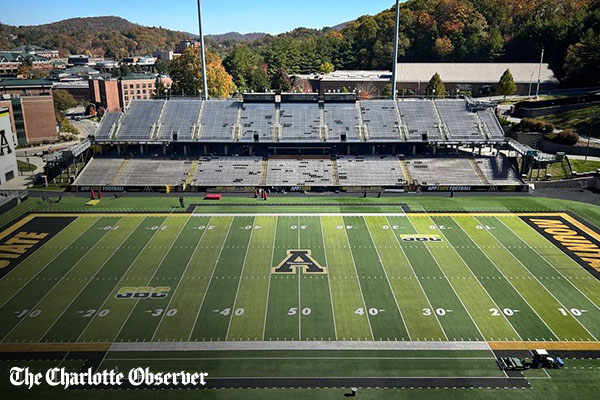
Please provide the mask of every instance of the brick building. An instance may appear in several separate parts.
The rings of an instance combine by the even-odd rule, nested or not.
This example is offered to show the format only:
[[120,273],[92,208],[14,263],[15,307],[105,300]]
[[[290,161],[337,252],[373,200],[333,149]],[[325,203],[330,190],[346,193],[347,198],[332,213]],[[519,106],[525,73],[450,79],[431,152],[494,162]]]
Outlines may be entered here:
[[[93,79],[89,81],[90,101],[95,104],[104,108],[108,111],[120,111],[132,100],[151,99],[154,93],[156,80],[156,75],[135,74],[122,78],[105,78]],[[170,88],[172,83],[171,77],[163,76],[159,76],[165,87]]]
[[8,108],[14,137],[14,142],[20,145],[39,143],[47,141],[54,141],[58,139],[57,125],[52,94],[52,82],[44,80],[1,79],[0,84],[0,108]]

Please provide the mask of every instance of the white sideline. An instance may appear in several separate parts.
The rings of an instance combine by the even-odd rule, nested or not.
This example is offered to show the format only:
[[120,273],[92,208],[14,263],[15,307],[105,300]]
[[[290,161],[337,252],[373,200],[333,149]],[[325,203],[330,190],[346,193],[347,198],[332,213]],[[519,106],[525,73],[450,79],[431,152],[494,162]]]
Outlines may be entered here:
[[276,212],[268,213],[242,213],[229,212],[225,213],[192,213],[191,217],[266,217],[372,217],[405,217],[407,213],[370,213],[366,212],[358,213],[280,213]]
[[492,351],[487,342],[476,342],[454,341],[450,342],[394,341],[239,341],[237,342],[118,342],[112,344],[109,351],[120,352],[130,351],[134,352],[141,351],[232,351],[255,350],[477,350]]

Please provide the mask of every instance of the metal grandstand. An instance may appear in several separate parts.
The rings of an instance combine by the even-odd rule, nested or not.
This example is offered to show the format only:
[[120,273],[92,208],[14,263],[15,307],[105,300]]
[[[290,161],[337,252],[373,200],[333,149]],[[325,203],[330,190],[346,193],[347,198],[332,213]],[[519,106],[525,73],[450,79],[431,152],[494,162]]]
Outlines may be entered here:
[[106,113],[95,135],[96,143],[155,143],[167,142],[190,143],[285,143],[294,144],[327,142],[400,143],[441,143],[460,144],[479,143],[506,144],[504,133],[493,111],[479,104],[475,108],[467,100],[401,100],[397,102],[390,100],[368,100],[348,102],[327,101],[323,102],[251,102],[231,100],[223,101],[205,101],[197,99],[174,99],[170,100],[134,100],[124,113]]

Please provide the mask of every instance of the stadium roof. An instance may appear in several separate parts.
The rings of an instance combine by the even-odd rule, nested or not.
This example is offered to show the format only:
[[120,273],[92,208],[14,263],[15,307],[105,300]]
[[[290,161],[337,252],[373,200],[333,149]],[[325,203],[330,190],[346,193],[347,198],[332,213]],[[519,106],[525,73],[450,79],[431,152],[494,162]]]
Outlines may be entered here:
[[[531,81],[536,82],[539,70],[539,63],[400,63],[398,66],[399,73],[398,82],[415,82],[419,81],[424,82],[429,81],[434,74],[438,72],[443,82],[454,83],[496,83],[507,69],[510,70],[516,83],[528,83]],[[558,83],[558,81],[548,64],[542,64],[541,79],[541,83]]]

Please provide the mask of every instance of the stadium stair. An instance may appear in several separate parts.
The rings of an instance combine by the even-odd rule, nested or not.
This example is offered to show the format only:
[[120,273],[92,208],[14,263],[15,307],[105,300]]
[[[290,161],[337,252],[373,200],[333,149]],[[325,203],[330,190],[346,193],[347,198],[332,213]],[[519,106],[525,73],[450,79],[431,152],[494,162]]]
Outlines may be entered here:
[[365,142],[368,138],[368,133],[364,124],[364,122],[362,116],[362,109],[361,102],[356,102],[356,111],[358,116],[359,132],[360,140]]
[[115,186],[118,185],[121,176],[126,169],[128,165],[129,161],[128,159],[124,159],[118,169],[112,181],[111,180],[111,185]]
[[238,141],[240,136],[242,133],[242,125],[241,121],[242,117],[242,108],[238,107],[236,122],[233,127],[233,131],[232,133],[234,141]]
[[325,122],[325,115],[324,108],[321,104],[320,107],[320,138],[321,142],[327,142],[327,134],[328,128]]
[[433,101],[433,107],[436,117],[437,120],[441,138],[446,141],[448,141],[450,136],[446,126],[443,122],[439,110],[435,101]]
[[196,124],[193,126],[192,137],[193,140],[199,140],[202,128],[202,123],[201,123],[203,116],[206,102],[204,101],[203,101],[201,106],[199,115]]
[[159,136],[162,125],[162,121],[165,113],[167,102],[168,101],[164,101],[163,104],[159,117],[156,123],[153,127],[151,136],[151,140],[155,141]]
[[399,163],[403,174],[407,183],[411,185],[412,179],[405,160],[403,159],[399,159]]
[[262,165],[262,170],[260,184],[262,186],[266,186],[267,175],[268,171],[268,160],[264,159],[263,158]]
[[407,141],[407,130],[405,130],[405,125],[402,119],[398,104],[395,100],[394,103],[394,107],[398,121],[399,121],[399,127],[402,141]]
[[476,174],[478,178],[483,185],[490,185],[490,183],[485,176],[475,160],[473,158],[469,158],[468,160]]
[[483,139],[488,141],[491,137],[491,135],[487,126],[481,119],[481,118],[478,113],[475,112],[474,114],[478,122],[478,128]]
[[187,174],[187,178],[185,184],[184,190],[186,190],[189,186],[193,184],[194,179],[196,172],[198,168],[199,162],[198,160],[194,160]]
[[332,181],[334,186],[339,186],[340,184],[338,166],[337,161],[336,159],[332,159],[331,163],[331,167]]

